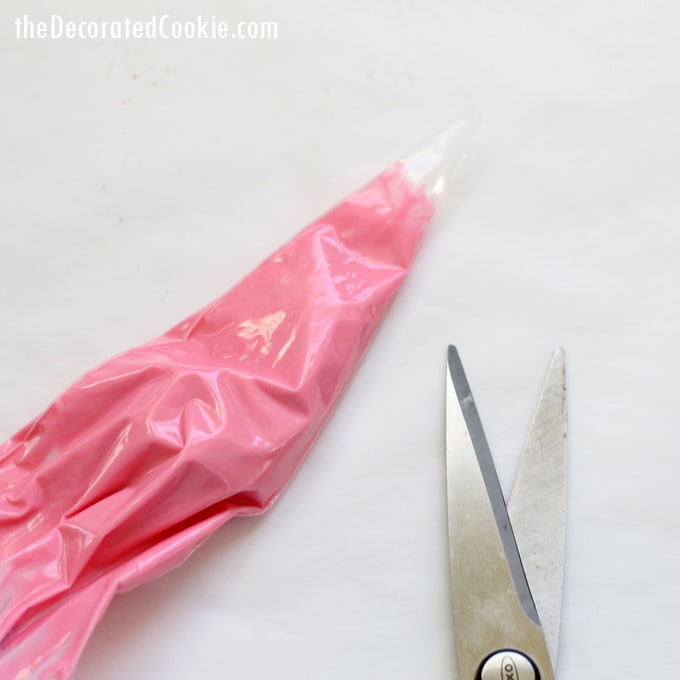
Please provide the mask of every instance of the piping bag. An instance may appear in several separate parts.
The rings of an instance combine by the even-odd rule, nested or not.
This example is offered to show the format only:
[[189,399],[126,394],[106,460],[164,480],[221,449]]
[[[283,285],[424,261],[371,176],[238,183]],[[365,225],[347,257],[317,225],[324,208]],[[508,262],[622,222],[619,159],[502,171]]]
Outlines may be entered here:
[[418,243],[461,157],[459,139],[466,126],[463,122],[446,129],[427,146],[402,159],[302,231],[223,296],[152,341],[117,356],[82,376],[41,414],[0,446],[0,678],[6,680],[71,678],[85,642],[115,594],[136,587],[179,565],[215,530],[233,517],[260,514],[272,505],[305,456],[347,384],[409,268]]

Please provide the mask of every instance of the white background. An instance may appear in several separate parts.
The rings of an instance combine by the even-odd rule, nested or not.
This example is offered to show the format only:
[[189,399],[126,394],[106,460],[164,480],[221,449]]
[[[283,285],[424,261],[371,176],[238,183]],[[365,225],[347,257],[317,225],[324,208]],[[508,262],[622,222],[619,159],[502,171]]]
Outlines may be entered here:
[[[461,113],[473,111],[481,118],[480,134],[455,196],[426,237],[413,270],[335,415],[288,490],[268,516],[228,524],[178,570],[113,602],[82,658],[76,680],[227,678],[445,680],[455,677],[447,564],[443,431],[444,361],[448,342],[460,347],[503,483],[508,488],[545,369],[556,344],[565,346],[568,358],[570,475],[566,584],[558,676],[564,678],[677,676],[680,546],[678,415],[680,152],[680,12],[674,2],[403,0],[308,2],[161,2],[118,1],[104,13],[90,2],[6,2],[0,8],[2,107],[0,182],[0,438],[9,437],[82,372],[108,357],[157,335],[227,289],[297,230]],[[16,41],[13,21],[26,11],[35,20],[56,11],[71,19],[146,19],[156,11],[187,20],[199,12],[228,20],[278,20],[278,42]]]

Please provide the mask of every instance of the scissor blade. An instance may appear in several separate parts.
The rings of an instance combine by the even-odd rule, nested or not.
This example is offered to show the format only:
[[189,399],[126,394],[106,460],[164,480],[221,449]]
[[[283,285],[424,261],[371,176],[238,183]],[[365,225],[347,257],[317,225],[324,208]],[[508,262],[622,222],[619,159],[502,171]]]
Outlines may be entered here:
[[456,650],[460,680],[474,680],[484,659],[498,650],[518,650],[533,660],[543,680],[553,680],[552,668],[541,628],[526,579],[489,449],[469,386],[458,353],[454,347],[450,347],[448,357],[446,416],[447,483],[449,518],[449,536]]
[[560,623],[565,545],[567,470],[566,428],[567,418],[564,350],[560,348],[556,351],[546,377],[527,438],[508,505],[508,511],[528,582],[543,629],[553,666],[556,667]]
[[[482,476],[506,558],[520,601],[528,616],[538,624],[539,619],[532,597],[513,532],[502,491],[493,460],[467,379],[457,349],[451,345],[449,349],[448,364],[460,411],[463,417],[463,425],[472,444]],[[447,416],[452,415],[447,411]]]

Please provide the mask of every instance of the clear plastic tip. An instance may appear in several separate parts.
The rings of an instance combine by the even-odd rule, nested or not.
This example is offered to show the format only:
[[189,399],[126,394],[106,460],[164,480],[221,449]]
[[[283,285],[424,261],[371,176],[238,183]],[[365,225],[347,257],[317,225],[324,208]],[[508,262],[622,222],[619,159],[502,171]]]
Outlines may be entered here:
[[415,187],[423,189],[427,195],[436,200],[440,199],[446,192],[467,155],[471,134],[475,126],[473,118],[463,118],[446,127],[426,144],[414,152],[401,159],[400,164],[403,173]]

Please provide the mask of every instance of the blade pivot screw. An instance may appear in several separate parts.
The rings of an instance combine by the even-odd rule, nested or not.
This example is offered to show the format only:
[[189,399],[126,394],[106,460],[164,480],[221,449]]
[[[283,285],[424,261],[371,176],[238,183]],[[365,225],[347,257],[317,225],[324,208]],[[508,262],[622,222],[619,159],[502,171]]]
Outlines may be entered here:
[[486,659],[482,665],[478,680],[541,680],[535,667],[528,657],[520,652],[512,650],[501,650],[496,652]]

